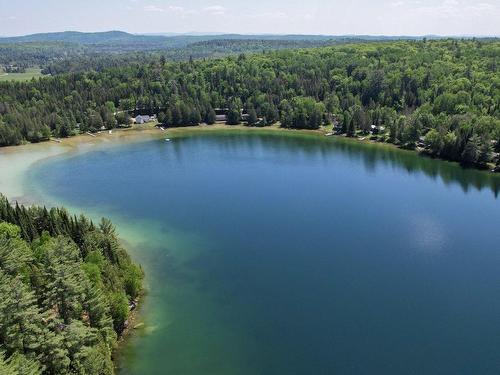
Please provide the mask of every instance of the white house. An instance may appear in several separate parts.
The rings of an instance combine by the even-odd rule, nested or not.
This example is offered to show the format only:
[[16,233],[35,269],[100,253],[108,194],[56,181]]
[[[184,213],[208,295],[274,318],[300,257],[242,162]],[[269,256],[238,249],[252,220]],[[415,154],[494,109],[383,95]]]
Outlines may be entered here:
[[151,117],[148,115],[138,115],[135,119],[135,123],[138,124],[143,124],[151,121]]

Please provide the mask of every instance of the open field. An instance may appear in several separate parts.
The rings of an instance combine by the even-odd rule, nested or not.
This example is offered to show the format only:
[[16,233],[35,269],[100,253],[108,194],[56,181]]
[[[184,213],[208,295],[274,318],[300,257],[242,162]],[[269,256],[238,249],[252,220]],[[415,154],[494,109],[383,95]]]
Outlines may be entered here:
[[0,82],[3,81],[15,80],[16,81],[27,81],[32,79],[33,78],[38,78],[43,76],[41,72],[41,69],[37,68],[30,68],[25,70],[27,71],[23,73],[6,73],[2,70],[0,70]]

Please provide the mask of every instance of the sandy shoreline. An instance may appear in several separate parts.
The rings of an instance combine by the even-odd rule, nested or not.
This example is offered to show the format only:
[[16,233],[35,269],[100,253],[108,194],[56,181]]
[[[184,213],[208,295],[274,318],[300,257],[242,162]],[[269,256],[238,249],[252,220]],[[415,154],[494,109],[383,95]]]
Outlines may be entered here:
[[160,130],[147,127],[149,128],[139,129],[135,128],[113,131],[113,133],[103,132],[94,137],[84,134],[64,139],[59,143],[51,141],[14,146],[0,148],[0,193],[6,196],[12,201],[17,200],[23,203],[43,203],[34,201],[26,195],[28,189],[25,178],[29,170],[37,163],[50,158],[61,156],[66,154],[90,151],[95,148],[107,145],[115,145],[147,139],[161,137]]

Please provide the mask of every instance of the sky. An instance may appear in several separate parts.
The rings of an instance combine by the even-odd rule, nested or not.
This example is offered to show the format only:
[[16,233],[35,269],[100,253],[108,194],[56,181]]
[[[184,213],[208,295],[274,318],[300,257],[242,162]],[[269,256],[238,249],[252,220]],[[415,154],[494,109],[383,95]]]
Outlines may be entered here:
[[250,0],[232,0],[69,0],[0,0],[0,36],[22,35],[34,33],[72,30],[81,31],[98,31],[119,30],[135,33],[175,33],[202,32],[261,34],[314,34],[337,35],[355,34],[380,35],[465,35],[500,36],[500,0]]

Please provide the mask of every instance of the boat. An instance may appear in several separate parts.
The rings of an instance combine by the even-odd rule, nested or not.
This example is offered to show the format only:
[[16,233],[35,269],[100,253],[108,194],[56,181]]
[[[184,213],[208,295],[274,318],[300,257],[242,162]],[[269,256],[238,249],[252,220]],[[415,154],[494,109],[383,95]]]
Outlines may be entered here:
[[328,132],[330,133],[326,133],[325,136],[332,136],[335,134],[332,132]]
[[165,141],[169,142],[172,140],[170,138],[166,138]]

